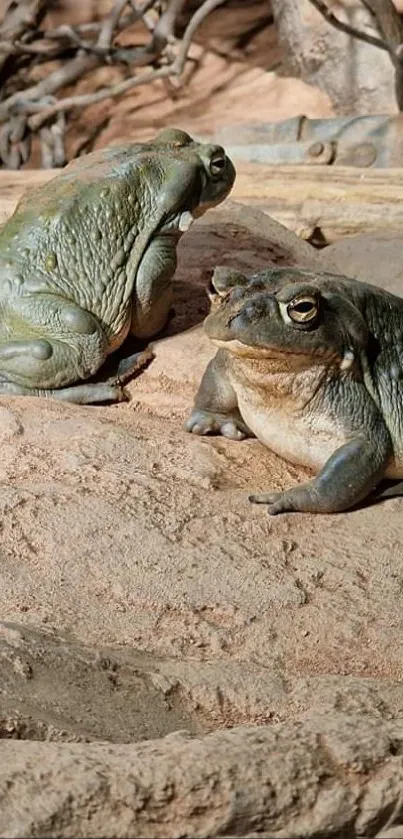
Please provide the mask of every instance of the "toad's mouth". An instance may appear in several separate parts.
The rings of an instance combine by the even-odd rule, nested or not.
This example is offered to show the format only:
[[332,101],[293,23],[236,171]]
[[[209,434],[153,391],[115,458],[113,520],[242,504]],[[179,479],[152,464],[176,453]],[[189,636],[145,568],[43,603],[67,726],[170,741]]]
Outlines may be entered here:
[[213,335],[209,335],[210,340],[218,348],[227,350],[231,354],[241,358],[250,359],[269,359],[278,360],[286,358],[291,359],[293,358],[307,361],[308,360],[315,364],[320,360],[322,362],[324,357],[332,359],[337,358],[340,360],[339,354],[325,348],[321,350],[317,348],[313,351],[296,347],[283,347],[264,345],[252,345],[246,344],[238,339],[227,340],[213,337]]
[[238,339],[227,340],[216,338],[209,334],[210,339],[213,344],[219,348],[224,348],[234,355],[252,358],[277,358],[286,355],[297,355],[302,354],[297,351],[287,349],[272,347],[265,345],[249,345],[244,343]]

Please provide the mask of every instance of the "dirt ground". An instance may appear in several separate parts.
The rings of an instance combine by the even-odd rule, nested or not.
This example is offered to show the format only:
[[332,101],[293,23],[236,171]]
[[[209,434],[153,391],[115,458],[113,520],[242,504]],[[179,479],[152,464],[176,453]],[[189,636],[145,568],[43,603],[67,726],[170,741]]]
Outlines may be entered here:
[[[250,235],[236,223],[228,224],[229,210],[211,212],[182,239],[176,286],[176,315],[170,326],[171,336],[155,343],[156,360],[129,386],[131,403],[108,407],[72,406],[32,399],[1,399],[2,462],[0,466],[1,566],[0,612],[4,620],[63,631],[86,645],[124,645],[174,661],[192,682],[191,672],[200,673],[200,664],[216,669],[218,684],[196,699],[200,713],[215,714],[222,724],[269,719],[280,713],[260,683],[275,672],[282,679],[325,676],[400,681],[402,676],[401,547],[403,536],[402,499],[393,499],[349,513],[334,516],[284,515],[271,519],[264,508],[248,504],[247,493],[289,486],[307,477],[301,470],[279,459],[254,439],[237,443],[221,438],[195,438],[182,430],[198,383],[213,349],[199,326],[184,332],[182,327],[200,321],[207,308],[204,290],[211,264],[230,264],[242,269],[296,261],[312,265],[317,256],[290,234],[282,247]],[[234,672],[238,686],[233,696]]]
[[[205,284],[213,263],[249,269],[272,264],[319,265],[324,256],[261,213],[228,202],[225,209],[211,211],[182,239],[175,287],[176,311],[167,336],[154,344],[156,359],[129,387],[131,402],[109,407],[82,407],[35,399],[2,399],[0,409],[1,462],[0,469],[0,612],[3,622],[0,634],[0,736],[21,746],[10,758],[16,785],[10,794],[7,766],[0,777],[0,796],[6,803],[0,835],[51,836],[56,823],[59,835],[99,836],[104,828],[87,825],[86,805],[61,774],[64,759],[73,761],[75,784],[82,771],[82,790],[89,772],[106,772],[105,753],[73,752],[73,743],[103,742],[132,745],[151,738],[158,752],[160,738],[185,729],[191,754],[210,732],[231,728],[227,760],[241,737],[245,766],[252,760],[246,725],[290,732],[293,721],[314,726],[335,725],[344,744],[363,719],[397,725],[403,713],[402,588],[403,499],[392,499],[337,516],[284,515],[271,519],[264,508],[248,504],[248,492],[289,486],[305,478],[303,471],[281,460],[255,440],[234,442],[221,438],[195,438],[182,430],[201,374],[213,351],[199,324],[206,311]],[[173,794],[185,825],[181,833],[167,811],[165,832],[155,834],[155,822],[123,822],[106,815],[112,836],[226,835],[184,813],[182,774]],[[45,802],[50,821],[32,814],[44,797],[42,774],[26,788],[30,767],[44,761],[59,797]],[[400,793],[388,780],[388,796],[370,798],[378,816],[369,823],[372,837]],[[311,813],[307,821],[288,821],[287,833],[279,826],[264,836],[313,836],[315,820]],[[391,758],[375,758],[373,735],[352,750],[363,748],[382,779]],[[324,824],[335,810],[347,818],[338,787],[333,804],[323,808]],[[297,728],[292,736],[299,755],[301,778],[310,778]],[[113,806],[102,788],[95,794],[94,813]],[[351,767],[336,771],[326,768],[336,785],[349,782]],[[231,835],[254,835],[252,814],[245,829],[239,818]],[[76,823],[66,817],[68,789],[78,814]],[[28,750],[26,740],[43,742],[39,754]],[[295,775],[292,795],[305,797]],[[66,751],[53,753],[49,741],[61,743]],[[21,809],[17,802],[27,795],[32,804]],[[195,783],[209,787],[211,776]],[[329,830],[325,836],[351,835]],[[369,774],[364,783],[380,783]],[[355,819],[363,815],[357,803]]]

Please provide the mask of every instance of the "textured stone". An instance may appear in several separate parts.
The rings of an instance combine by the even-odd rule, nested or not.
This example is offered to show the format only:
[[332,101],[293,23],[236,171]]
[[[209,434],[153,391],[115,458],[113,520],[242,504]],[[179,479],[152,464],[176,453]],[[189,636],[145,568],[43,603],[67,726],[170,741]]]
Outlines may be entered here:
[[[345,718],[342,714],[309,722],[259,727],[241,727],[195,739],[179,733],[161,740],[135,745],[27,743],[3,742],[0,769],[0,832],[2,837],[104,837],[204,837],[260,835],[277,839],[308,837],[374,836],[377,827],[386,822],[400,795],[403,763],[395,750],[403,748],[403,722],[381,723],[370,718]],[[377,807],[370,810],[372,788],[376,788]],[[362,809],[366,809],[366,819],[356,828]]]

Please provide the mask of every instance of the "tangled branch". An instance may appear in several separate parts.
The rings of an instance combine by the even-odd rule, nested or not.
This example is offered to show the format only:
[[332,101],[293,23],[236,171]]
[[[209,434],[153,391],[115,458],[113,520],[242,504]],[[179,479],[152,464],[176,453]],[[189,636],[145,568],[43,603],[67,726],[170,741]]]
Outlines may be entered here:
[[395,93],[399,111],[403,111],[403,21],[391,0],[362,0],[362,3],[370,13],[381,37],[379,38],[356,28],[338,18],[332,11],[325,0],[310,0],[311,3],[331,25],[351,36],[388,51],[395,70]]
[[[185,68],[195,31],[211,11],[223,4],[226,0],[204,0],[191,17],[181,39],[177,35],[178,24],[187,0],[116,0],[111,12],[103,21],[73,26],[63,25],[52,30],[41,28],[49,7],[47,0],[11,0],[0,28],[0,157],[4,167],[17,169],[30,158],[33,136],[39,136],[43,167],[61,166],[66,162],[64,141],[69,112],[73,109],[86,107],[109,98],[117,98],[133,88],[161,79],[181,76]],[[92,93],[57,98],[57,94],[63,89],[73,84],[93,70],[105,64],[121,66],[129,77]],[[117,36],[141,20],[150,34],[149,42],[144,46],[119,46],[116,42]],[[54,60],[60,61],[59,66],[36,83],[31,83],[32,70]]]
[[332,26],[353,37],[385,50],[389,49],[384,41],[361,30],[359,30],[351,25],[339,19],[332,11],[323,0],[309,0],[312,4]]

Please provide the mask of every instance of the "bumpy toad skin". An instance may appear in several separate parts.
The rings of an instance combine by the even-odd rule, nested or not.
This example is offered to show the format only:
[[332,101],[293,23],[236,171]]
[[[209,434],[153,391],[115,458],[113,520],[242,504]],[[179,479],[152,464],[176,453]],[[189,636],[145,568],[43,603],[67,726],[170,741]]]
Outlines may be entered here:
[[372,286],[345,277],[284,268],[263,271],[248,278],[229,269],[220,268],[214,273],[210,293],[212,307],[205,323],[206,333],[220,349],[207,368],[197,394],[193,412],[186,425],[187,430],[197,434],[220,433],[233,439],[254,436],[284,458],[312,469],[318,475],[307,483],[282,492],[272,492],[250,497],[253,502],[267,504],[269,514],[291,511],[330,513],[348,509],[363,500],[384,477],[403,478],[403,300]]
[[[149,143],[112,147],[73,161],[52,181],[30,193],[19,203],[14,214],[0,229],[0,393],[52,396],[74,402],[118,401],[124,397],[120,383],[87,382],[103,365],[108,355],[119,347],[129,333],[146,340],[160,331],[167,321],[172,299],[172,280],[176,267],[176,248],[179,238],[193,220],[227,197],[235,178],[234,167],[220,146],[198,143],[182,131],[169,128]],[[137,353],[124,366],[123,372],[126,379],[139,360]]]

